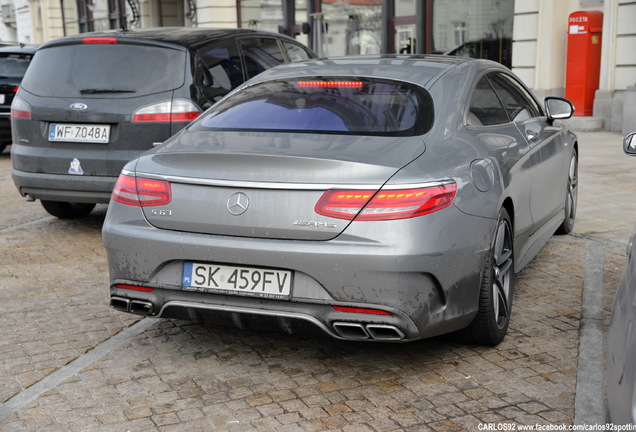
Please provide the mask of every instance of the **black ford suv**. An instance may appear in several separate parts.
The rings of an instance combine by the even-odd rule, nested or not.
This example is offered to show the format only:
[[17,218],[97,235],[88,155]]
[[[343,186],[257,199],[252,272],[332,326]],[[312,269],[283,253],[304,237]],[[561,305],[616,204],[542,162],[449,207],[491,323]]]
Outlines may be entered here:
[[86,216],[99,203],[108,203],[113,186],[125,163],[169,138],[228,92],[260,72],[278,64],[315,58],[315,54],[293,39],[280,34],[244,29],[219,30],[199,28],[155,28],[112,32],[86,33],[56,40],[41,45],[34,57],[11,107],[13,179],[21,195],[31,200],[38,199],[49,213],[60,218],[74,218]]

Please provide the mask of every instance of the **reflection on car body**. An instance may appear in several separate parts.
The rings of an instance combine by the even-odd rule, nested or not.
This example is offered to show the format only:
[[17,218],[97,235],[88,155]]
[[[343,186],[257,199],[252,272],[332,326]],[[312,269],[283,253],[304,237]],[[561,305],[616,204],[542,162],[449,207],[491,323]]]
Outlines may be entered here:
[[[578,147],[576,137],[560,119],[572,116],[573,108],[565,99],[547,98],[545,110],[509,69],[490,61],[437,56],[397,56],[321,59],[274,68],[249,81],[170,140],[126,165],[115,187],[102,232],[109,260],[111,305],[118,310],[156,317],[173,317],[245,326],[270,324],[288,332],[316,329],[336,338],[352,340],[408,341],[457,331],[467,342],[493,345],[503,340],[510,321],[515,273],[530,261],[555,232],[570,233],[575,219],[578,188]],[[170,217],[159,217],[157,210],[171,211]]]

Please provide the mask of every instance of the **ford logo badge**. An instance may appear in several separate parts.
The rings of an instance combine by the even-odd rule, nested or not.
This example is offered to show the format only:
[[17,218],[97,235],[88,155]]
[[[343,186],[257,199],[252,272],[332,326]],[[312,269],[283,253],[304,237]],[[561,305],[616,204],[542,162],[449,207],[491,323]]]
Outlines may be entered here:
[[80,110],[85,110],[88,108],[86,104],[80,103],[74,103],[69,107],[73,110],[82,111]]

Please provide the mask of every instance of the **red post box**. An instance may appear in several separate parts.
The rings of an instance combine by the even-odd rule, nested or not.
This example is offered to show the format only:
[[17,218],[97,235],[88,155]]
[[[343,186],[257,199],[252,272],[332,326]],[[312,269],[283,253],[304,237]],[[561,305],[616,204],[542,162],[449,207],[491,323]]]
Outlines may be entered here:
[[601,51],[601,42],[603,18],[603,13],[599,11],[580,11],[569,14],[566,74],[565,97],[573,103],[576,109],[574,115],[583,116],[591,116],[593,112],[594,95],[599,86]]

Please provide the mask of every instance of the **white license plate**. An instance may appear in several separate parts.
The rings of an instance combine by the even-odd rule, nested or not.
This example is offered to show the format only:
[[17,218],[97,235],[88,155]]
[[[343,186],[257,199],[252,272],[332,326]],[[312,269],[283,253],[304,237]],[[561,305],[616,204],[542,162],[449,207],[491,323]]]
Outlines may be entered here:
[[260,268],[225,266],[221,265],[186,262],[184,266],[183,278],[182,282],[185,289],[208,292],[217,291],[226,293],[277,299],[287,299],[291,296],[292,275],[291,271]]
[[110,134],[110,125],[104,125],[70,124],[58,124],[54,123],[50,125],[49,134],[49,141],[64,142],[102,143],[108,143]]
[[6,99],[6,95],[4,94],[0,94],[0,104],[5,104]]

